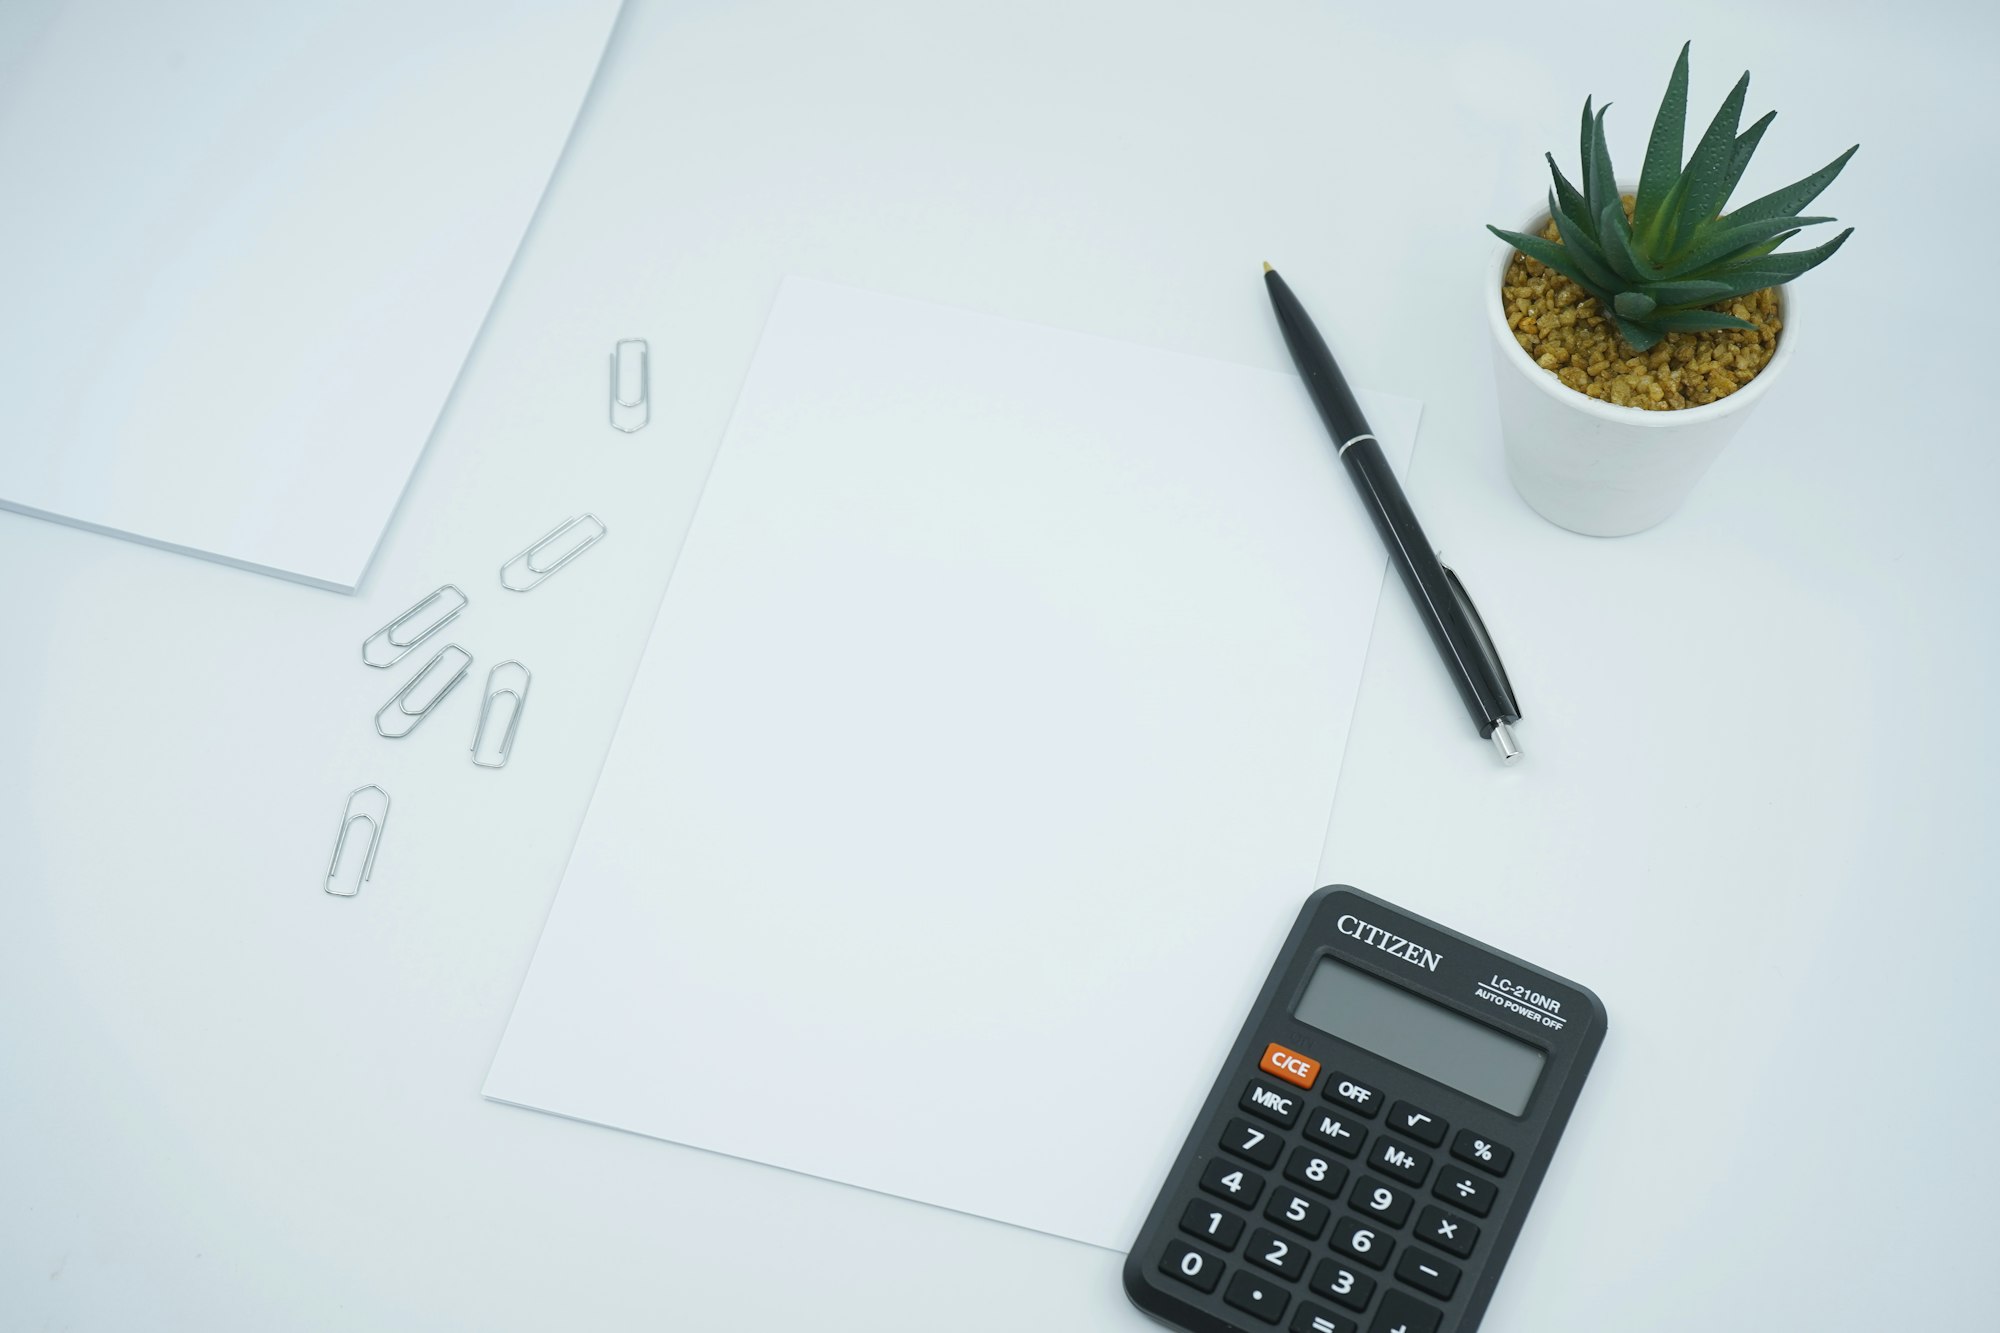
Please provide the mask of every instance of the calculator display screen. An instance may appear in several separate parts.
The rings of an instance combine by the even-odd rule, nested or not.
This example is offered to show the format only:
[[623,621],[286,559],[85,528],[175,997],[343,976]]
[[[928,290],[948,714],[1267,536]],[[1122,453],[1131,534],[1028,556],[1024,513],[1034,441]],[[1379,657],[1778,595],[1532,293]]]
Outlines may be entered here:
[[1298,1020],[1442,1083],[1514,1116],[1523,1113],[1530,1100],[1546,1060],[1542,1051],[1493,1028],[1335,960],[1322,957],[1294,1012]]

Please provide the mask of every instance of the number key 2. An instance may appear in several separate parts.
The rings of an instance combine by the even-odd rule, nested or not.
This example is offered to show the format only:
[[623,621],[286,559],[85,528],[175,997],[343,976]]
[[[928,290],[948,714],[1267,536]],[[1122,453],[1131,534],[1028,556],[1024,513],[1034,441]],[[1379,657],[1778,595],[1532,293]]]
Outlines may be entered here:
[[1307,1246],[1295,1240],[1282,1237],[1266,1229],[1261,1228],[1253,1232],[1245,1256],[1252,1262],[1295,1280],[1303,1274],[1308,1252]]

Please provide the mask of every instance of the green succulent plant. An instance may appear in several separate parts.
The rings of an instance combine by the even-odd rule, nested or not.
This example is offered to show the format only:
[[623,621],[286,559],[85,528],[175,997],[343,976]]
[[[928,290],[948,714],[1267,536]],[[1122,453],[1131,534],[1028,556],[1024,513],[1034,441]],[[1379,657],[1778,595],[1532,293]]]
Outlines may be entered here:
[[1753,328],[1744,320],[1702,307],[1790,281],[1828,259],[1854,231],[1851,227],[1812,249],[1773,253],[1803,228],[1834,219],[1798,216],[1835,178],[1859,146],[1850,147],[1820,171],[1725,214],[1722,210],[1776,113],[1771,111],[1738,133],[1750,75],[1739,80],[1683,165],[1689,46],[1683,46],[1655,120],[1629,221],[1622,205],[1603,131],[1607,105],[1594,113],[1587,97],[1581,118],[1581,190],[1564,177],[1552,154],[1545,154],[1554,180],[1548,206],[1562,243],[1489,226],[1494,235],[1569,278],[1596,299],[1632,348],[1645,352],[1671,331]]

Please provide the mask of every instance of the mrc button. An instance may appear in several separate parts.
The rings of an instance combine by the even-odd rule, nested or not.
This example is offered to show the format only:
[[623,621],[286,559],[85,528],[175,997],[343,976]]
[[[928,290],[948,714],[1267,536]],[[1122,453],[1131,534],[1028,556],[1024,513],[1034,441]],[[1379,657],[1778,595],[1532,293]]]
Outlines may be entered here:
[[1289,1128],[1297,1121],[1303,1100],[1296,1091],[1260,1080],[1251,1080],[1240,1102],[1241,1109]]
[[1265,1072],[1305,1089],[1311,1089],[1320,1068],[1319,1062],[1303,1056],[1277,1043],[1271,1043],[1267,1047],[1258,1067]]

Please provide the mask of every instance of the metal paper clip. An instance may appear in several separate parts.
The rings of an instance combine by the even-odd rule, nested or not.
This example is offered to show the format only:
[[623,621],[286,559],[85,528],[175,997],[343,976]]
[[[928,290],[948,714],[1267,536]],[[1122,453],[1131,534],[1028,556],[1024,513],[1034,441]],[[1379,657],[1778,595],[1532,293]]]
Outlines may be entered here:
[[[649,345],[644,339],[629,338],[616,341],[609,362],[610,380],[608,418],[615,429],[625,433],[633,433],[647,425],[650,419],[650,366]],[[624,353],[627,347],[636,347],[636,396],[628,398],[621,390],[622,376],[621,371],[628,359]],[[634,412],[639,413],[637,421],[630,420]]]
[[[362,660],[371,667],[384,668],[393,667],[424,641],[453,621],[469,603],[469,598],[455,585],[446,583],[365,640],[362,646]],[[457,601],[439,617],[411,635],[405,632],[410,623],[442,599],[448,603],[451,597]],[[394,653],[384,658],[385,651]]]
[[[495,665],[490,671],[480,709],[477,727],[470,753],[474,765],[495,769],[504,768],[509,760],[532,678],[531,672],[518,660],[510,660]],[[507,724],[500,741],[497,761],[489,762],[481,758],[481,746],[490,716],[497,702],[503,698],[511,699]],[[509,685],[496,689],[495,682],[503,669],[513,667],[519,675],[519,686]]]
[[[364,883],[370,879],[390,808],[390,798],[385,790],[373,784],[354,789],[347,799],[340,828],[328,867],[324,884],[325,892],[336,896],[356,896]],[[358,877],[351,889],[335,888],[335,879],[349,834],[356,822],[366,824],[369,829],[369,846]],[[364,793],[373,790],[381,797],[380,813],[357,812],[354,807],[357,799]]]
[[[447,644],[398,692],[374,715],[377,733],[385,738],[399,739],[410,734],[466,674],[473,660],[472,655],[457,644]],[[450,668],[451,661],[456,661],[456,671],[426,695],[419,692],[426,681]],[[384,716],[393,709],[409,722],[399,730],[384,729]],[[421,699],[420,705],[412,708],[412,698]]]
[[[499,569],[499,579],[502,586],[510,591],[523,592],[531,590],[608,535],[608,527],[592,513],[570,517],[504,563]],[[572,531],[583,527],[588,532],[583,540],[568,547],[551,563],[537,563],[551,547]],[[518,576],[533,575],[532,581],[521,583],[510,581],[510,572],[519,566]]]

